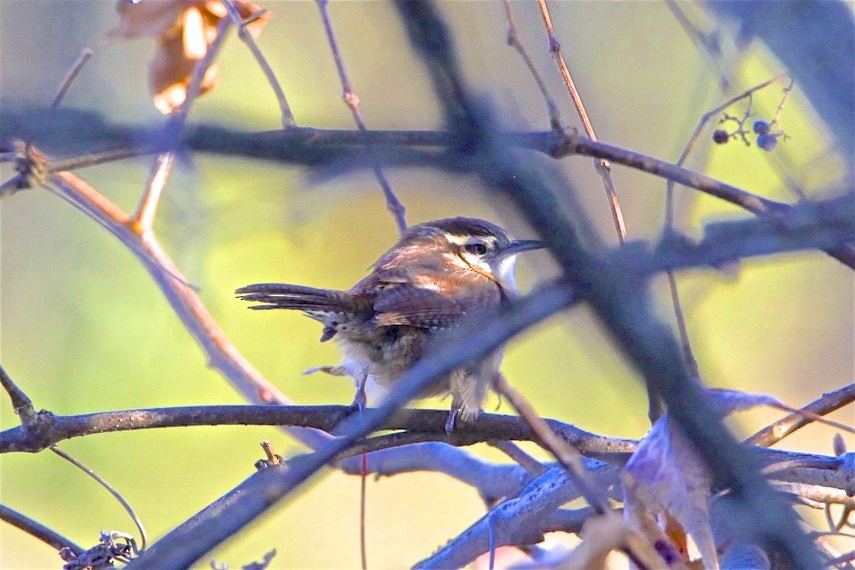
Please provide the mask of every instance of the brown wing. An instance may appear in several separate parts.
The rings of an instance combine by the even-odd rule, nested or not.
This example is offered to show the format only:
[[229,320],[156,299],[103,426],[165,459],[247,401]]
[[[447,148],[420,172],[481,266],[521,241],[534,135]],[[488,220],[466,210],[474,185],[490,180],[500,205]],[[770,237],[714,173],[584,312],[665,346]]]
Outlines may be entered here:
[[407,325],[422,328],[445,328],[453,326],[468,315],[481,310],[489,310],[498,306],[501,301],[501,296],[497,285],[487,277],[473,271],[459,270],[450,275],[447,271],[438,271],[433,267],[416,266],[403,269],[377,270],[350,291],[357,294],[372,291],[374,313],[373,322],[379,326]]
[[432,290],[417,287],[407,284],[396,284],[382,290],[377,295],[373,304],[375,312],[373,321],[377,326],[407,325],[422,328],[448,328],[467,315],[465,310],[452,299],[447,298]]

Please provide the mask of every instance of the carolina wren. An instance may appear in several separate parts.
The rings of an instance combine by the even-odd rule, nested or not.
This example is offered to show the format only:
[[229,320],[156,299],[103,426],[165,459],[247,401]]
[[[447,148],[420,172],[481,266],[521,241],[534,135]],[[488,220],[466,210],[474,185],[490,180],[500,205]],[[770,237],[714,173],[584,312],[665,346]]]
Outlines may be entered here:
[[[248,307],[252,309],[297,309],[323,324],[321,343],[335,338],[343,355],[340,366],[319,368],[331,374],[352,376],[358,386],[354,404],[365,405],[365,383],[370,380],[388,389],[428,350],[431,339],[438,331],[453,327],[470,315],[494,310],[509,299],[518,295],[513,273],[517,253],[543,247],[542,242],[531,240],[513,240],[506,231],[494,224],[480,219],[457,217],[428,222],[412,226],[403,232],[398,242],[373,264],[371,273],[346,292],[288,284],[266,283],[249,285],[235,291],[241,300],[261,303]],[[488,390],[496,379],[504,351],[503,346],[480,363],[459,368],[434,383],[421,397],[451,393],[451,410],[445,430],[452,431],[458,414],[464,422],[476,418]]]

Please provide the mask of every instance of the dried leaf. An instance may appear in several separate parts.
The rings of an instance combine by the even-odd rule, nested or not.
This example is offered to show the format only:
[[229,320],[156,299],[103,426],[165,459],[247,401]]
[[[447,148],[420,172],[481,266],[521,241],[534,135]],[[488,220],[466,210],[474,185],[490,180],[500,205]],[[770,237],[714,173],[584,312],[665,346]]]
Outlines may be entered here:
[[[642,533],[655,545],[670,566],[672,557],[689,564],[686,533],[692,537],[701,555],[704,567],[717,569],[719,565],[710,518],[711,478],[705,463],[687,438],[671,424],[667,415],[659,419],[643,439],[622,472],[625,500],[625,517],[631,527]],[[709,402],[722,416],[762,405],[781,405],[778,400],[768,395],[721,389],[710,389],[705,391]]]
[[184,0],[142,1],[134,3],[119,0],[118,5],[118,11],[120,18],[120,24],[107,33],[106,39],[116,39],[140,37],[147,37],[160,39],[172,37],[178,35],[180,25],[181,15],[187,7],[188,3]]
[[666,526],[667,532],[658,525],[660,517],[678,522],[693,539],[707,568],[719,568],[718,560],[709,515],[709,501],[711,494],[711,477],[703,461],[687,438],[671,426],[667,415],[659,419],[643,439],[627,463],[621,475],[623,483],[625,504],[624,515],[630,527],[645,535],[656,547],[668,565],[690,562],[678,527],[672,523]]
[[[149,67],[149,84],[153,97],[153,104],[161,113],[169,114],[182,105],[186,98],[187,90],[197,61],[184,57],[184,42],[181,36],[172,39],[160,45]],[[200,86],[199,95],[206,93],[215,87],[219,79],[219,70],[217,66],[213,65],[207,69]]]
[[[154,105],[160,112],[167,114],[176,110],[184,103],[196,64],[204,58],[208,49],[216,38],[218,23],[229,15],[221,0],[142,0],[135,3],[119,1],[120,25],[107,33],[107,39],[121,39],[139,37],[154,38],[159,46],[149,68],[149,83]],[[211,65],[204,75],[199,94],[203,94],[214,88],[218,82],[219,72],[215,65]],[[246,0],[233,0],[234,5],[241,17],[245,19],[259,12],[259,7]],[[259,35],[269,19],[269,13],[265,13],[246,26],[247,31],[255,38]]]
[[756,407],[769,405],[770,406],[776,406],[782,404],[779,400],[769,395],[749,393],[735,390],[723,389],[709,389],[705,391],[707,392],[708,400],[723,416],[738,411],[744,411]]

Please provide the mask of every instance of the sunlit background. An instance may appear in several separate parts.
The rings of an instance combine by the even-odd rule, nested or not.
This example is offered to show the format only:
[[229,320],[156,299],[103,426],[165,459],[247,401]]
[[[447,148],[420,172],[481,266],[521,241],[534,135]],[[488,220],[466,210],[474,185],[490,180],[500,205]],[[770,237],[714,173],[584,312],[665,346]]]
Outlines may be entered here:
[[[167,187],[155,225],[159,238],[238,349],[272,382],[299,404],[349,404],[353,386],[345,379],[301,375],[309,367],[337,363],[335,346],[318,344],[320,325],[293,312],[250,312],[231,293],[237,287],[263,280],[348,289],[395,239],[396,228],[371,173],[322,172],[310,181],[304,169],[252,160],[196,155],[182,159]],[[33,189],[3,201],[0,238],[2,364],[38,407],[62,414],[177,405],[242,403],[188,335],[147,273],[124,247],[89,219],[43,189]],[[853,381],[853,284],[851,271],[822,253],[807,253],[746,262],[725,272],[695,271],[679,278],[689,329],[704,379],[709,385],[769,393],[796,407]],[[556,33],[601,140],[671,161],[676,160],[702,114],[741,91],[785,70],[759,41],[736,50],[733,28],[721,28],[723,54],[717,60],[735,82],[729,93],[721,93],[709,57],[698,50],[663,3],[558,2],[551,5]],[[96,51],[61,105],[95,111],[111,122],[156,126],[165,121],[151,106],[146,80],[153,41],[101,42],[106,31],[118,24],[114,3],[1,0],[0,13],[0,104],[11,110],[48,105],[63,75],[85,46]],[[303,449],[275,428],[223,427],[128,432],[75,439],[60,445],[117,487],[139,513],[153,539],[161,536],[250,475],[266,438],[285,456]],[[586,309],[577,308],[515,339],[502,369],[542,414],[609,436],[641,437],[648,427],[644,392],[639,380]],[[441,108],[390,4],[376,2],[332,3],[332,19],[369,128],[433,129],[441,127]],[[277,548],[273,567],[358,567],[359,479],[328,471],[209,556],[237,568]],[[772,154],[735,142],[714,146],[708,130],[687,165],[754,193],[790,204],[798,200],[785,178],[815,199],[832,195],[852,155],[834,147],[833,139],[797,84],[781,118],[790,138]],[[408,568],[467,527],[486,511],[476,491],[442,474],[420,473],[368,481],[368,564],[378,568]],[[96,543],[100,529],[136,532],[120,506],[94,481],[50,453],[5,455],[0,458],[1,501],[86,546]],[[269,2],[273,16],[259,41],[302,126],[353,129],[315,3]],[[547,130],[546,107],[520,57],[506,45],[506,25],[501,2],[442,3],[471,87],[490,101],[498,118],[507,129]],[[483,191],[476,179],[428,169],[391,169],[386,171],[412,222],[468,214],[495,220],[523,238],[535,236],[508,207]],[[273,93],[245,46],[232,33],[218,58],[223,78],[218,88],[195,103],[190,122],[224,124],[250,131],[277,129],[279,113]],[[585,211],[568,214],[588,217],[605,245],[617,243],[600,181],[589,158],[569,158],[558,162],[532,153],[528,158],[551,176],[560,174]],[[632,239],[655,239],[661,231],[665,183],[660,179],[615,166],[613,174]],[[514,3],[521,33],[568,126],[579,124],[550,56],[535,3]],[[150,157],[82,170],[79,174],[122,208],[133,211],[146,181]],[[5,524],[0,525],[0,565],[4,568],[58,568],[62,562],[51,548]],[[747,218],[749,214],[696,192],[678,189],[678,226],[695,238],[709,221]],[[831,455],[832,428],[813,426],[779,444],[786,448]],[[525,290],[555,271],[545,253],[529,254],[518,265],[519,282]],[[772,409],[739,414],[733,427],[746,436],[781,415]],[[783,94],[778,83],[754,96],[754,111],[770,119]],[[6,395],[0,396],[0,427],[18,425]],[[662,319],[673,321],[664,281],[656,280]],[[694,22],[711,30],[714,22],[696,6],[684,5]],[[852,407],[831,417],[852,424]],[[472,451],[503,461],[495,452],[476,446]],[[431,399],[420,405],[445,408],[449,403]]]

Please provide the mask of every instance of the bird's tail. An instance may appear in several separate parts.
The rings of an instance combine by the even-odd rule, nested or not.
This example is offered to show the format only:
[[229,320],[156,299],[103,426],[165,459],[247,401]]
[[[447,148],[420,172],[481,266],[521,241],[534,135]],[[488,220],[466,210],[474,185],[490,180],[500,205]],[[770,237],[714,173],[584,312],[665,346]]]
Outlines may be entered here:
[[321,289],[296,285],[276,283],[261,283],[246,286],[234,291],[239,299],[260,304],[248,307],[255,310],[274,309],[283,309],[300,310],[310,313],[342,313],[351,312],[358,308],[354,295],[348,292],[328,289]]

